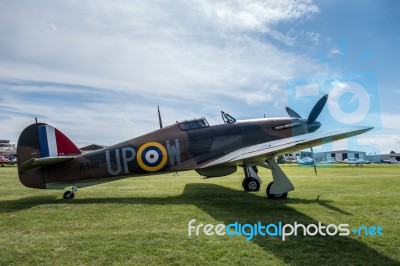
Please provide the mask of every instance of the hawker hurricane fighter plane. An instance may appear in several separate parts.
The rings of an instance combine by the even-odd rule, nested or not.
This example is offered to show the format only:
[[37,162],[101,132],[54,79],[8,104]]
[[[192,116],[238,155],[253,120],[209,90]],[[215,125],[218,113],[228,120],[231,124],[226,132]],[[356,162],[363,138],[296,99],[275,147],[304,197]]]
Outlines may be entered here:
[[288,106],[286,109],[290,117],[286,118],[265,118],[239,121],[222,111],[223,124],[210,126],[205,118],[182,121],[162,128],[161,118],[159,130],[98,150],[82,154],[72,141],[56,128],[44,123],[34,123],[23,130],[18,141],[18,171],[20,180],[26,187],[45,189],[64,189],[71,186],[71,190],[64,192],[64,198],[73,198],[78,188],[89,186],[129,177],[193,170],[205,177],[214,177],[225,176],[236,172],[239,167],[244,169],[243,189],[247,191],[256,191],[260,189],[261,180],[257,173],[257,166],[271,169],[273,180],[266,189],[269,199],[285,199],[289,191],[295,190],[293,185],[277,163],[275,157],[287,153],[350,137],[369,131],[373,127],[346,127],[316,132],[322,124],[316,120],[326,103],[329,95],[324,95],[315,105],[306,120]]

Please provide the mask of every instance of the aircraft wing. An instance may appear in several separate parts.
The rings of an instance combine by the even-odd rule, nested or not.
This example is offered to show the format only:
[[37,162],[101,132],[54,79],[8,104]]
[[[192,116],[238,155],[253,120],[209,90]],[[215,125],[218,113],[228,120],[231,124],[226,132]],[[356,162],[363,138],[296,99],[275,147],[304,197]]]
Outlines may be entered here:
[[18,167],[21,171],[25,171],[39,166],[46,166],[58,164],[66,162],[74,159],[77,156],[58,156],[54,157],[36,158],[33,158],[25,162],[21,165]]
[[200,168],[205,168],[225,164],[234,164],[239,165],[246,163],[265,161],[266,158],[275,157],[286,153],[308,148],[328,143],[353,136],[366,132],[374,128],[372,127],[345,127],[343,128],[333,129],[311,133],[301,135],[283,139],[263,143],[242,148],[224,155],[211,161],[205,162]]

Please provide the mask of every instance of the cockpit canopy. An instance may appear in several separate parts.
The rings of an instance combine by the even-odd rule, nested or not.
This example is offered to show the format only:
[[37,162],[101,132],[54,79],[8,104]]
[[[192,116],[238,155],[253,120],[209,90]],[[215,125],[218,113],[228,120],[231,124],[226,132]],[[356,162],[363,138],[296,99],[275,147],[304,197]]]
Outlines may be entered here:
[[205,128],[210,126],[206,119],[204,117],[196,119],[188,120],[177,122],[183,131],[184,130],[189,130],[194,129]]

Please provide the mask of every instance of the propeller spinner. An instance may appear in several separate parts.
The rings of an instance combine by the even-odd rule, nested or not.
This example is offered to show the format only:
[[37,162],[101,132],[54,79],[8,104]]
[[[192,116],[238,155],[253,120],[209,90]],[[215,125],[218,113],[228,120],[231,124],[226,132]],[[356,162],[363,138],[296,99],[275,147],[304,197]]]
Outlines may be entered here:
[[[328,98],[328,94],[325,94],[314,106],[311,111],[307,119],[305,119],[306,122],[308,126],[308,131],[309,133],[314,132],[320,128],[321,124],[320,122],[316,121],[316,120],[322,111],[326,103]],[[302,118],[299,114],[289,107],[285,108],[290,117],[295,118]]]

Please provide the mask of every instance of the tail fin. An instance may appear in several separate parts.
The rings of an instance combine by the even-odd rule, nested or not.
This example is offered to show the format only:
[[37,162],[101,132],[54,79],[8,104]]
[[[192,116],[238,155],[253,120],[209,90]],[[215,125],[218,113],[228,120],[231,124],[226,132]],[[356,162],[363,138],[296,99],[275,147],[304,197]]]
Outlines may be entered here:
[[296,159],[296,160],[299,164],[301,160],[299,156],[297,154]]
[[38,127],[38,132],[40,148],[41,157],[49,157],[69,155],[76,155],[81,153],[74,143],[59,130],[49,125],[42,125]]
[[[42,123],[36,123],[29,126],[23,130],[19,138],[17,146],[17,162],[19,166],[30,160],[40,158],[52,157],[72,155],[77,155],[81,153],[74,143],[59,130],[49,125]],[[28,187],[41,188],[45,188],[45,179],[44,172],[40,166],[26,171],[20,168],[18,170],[21,183]]]

